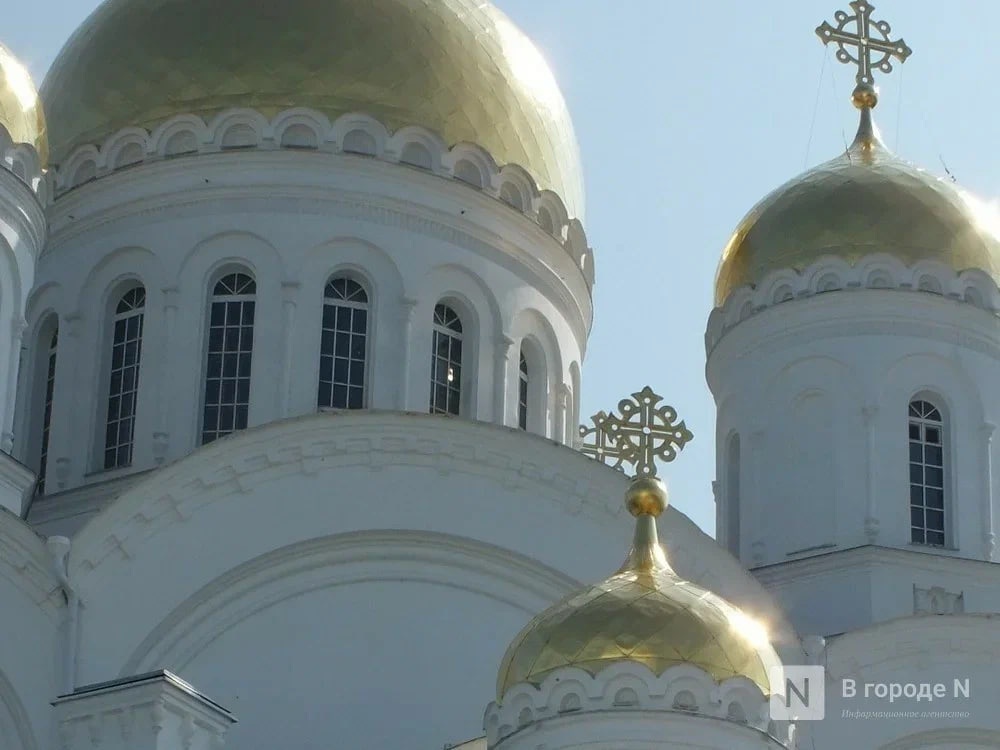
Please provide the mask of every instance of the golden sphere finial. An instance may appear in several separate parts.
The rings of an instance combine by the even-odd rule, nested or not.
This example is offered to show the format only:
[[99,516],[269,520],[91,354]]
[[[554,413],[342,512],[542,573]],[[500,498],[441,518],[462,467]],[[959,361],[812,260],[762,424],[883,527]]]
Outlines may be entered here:
[[635,478],[624,496],[627,510],[636,518],[644,515],[655,517],[660,516],[669,504],[667,488],[661,480],[652,476]]
[[859,84],[854,90],[852,94],[852,102],[856,108],[860,110],[867,109],[874,109],[878,102],[877,90],[870,84]]

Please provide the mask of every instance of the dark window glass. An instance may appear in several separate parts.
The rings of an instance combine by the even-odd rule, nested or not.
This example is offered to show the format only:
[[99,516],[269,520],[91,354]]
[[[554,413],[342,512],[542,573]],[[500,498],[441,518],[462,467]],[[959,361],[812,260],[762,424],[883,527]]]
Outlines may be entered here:
[[449,306],[439,303],[434,309],[430,402],[430,413],[435,414],[459,415],[461,410],[462,358],[462,346],[463,326],[459,315]]
[[317,399],[319,408],[354,409],[366,408],[366,391],[365,387],[368,344],[368,319],[369,299],[366,290],[357,281],[344,277],[335,277],[328,282],[325,289],[320,358],[320,375]]
[[941,546],[945,545],[945,476],[943,442],[943,421],[940,411],[928,401],[916,400],[910,403],[908,428],[910,465],[910,497],[911,539],[913,543]]
[[526,359],[522,350],[520,355],[519,364],[518,416],[518,424],[521,430],[527,430],[528,412],[529,372]]
[[116,304],[113,332],[103,468],[109,469],[127,466],[132,463],[134,436],[134,426],[137,399],[146,295],[143,287],[136,287],[125,293]]
[[202,424],[202,443],[207,444],[232,432],[247,428],[248,419],[255,310],[256,283],[252,277],[243,273],[231,273],[223,277],[216,283],[210,303],[208,343]]

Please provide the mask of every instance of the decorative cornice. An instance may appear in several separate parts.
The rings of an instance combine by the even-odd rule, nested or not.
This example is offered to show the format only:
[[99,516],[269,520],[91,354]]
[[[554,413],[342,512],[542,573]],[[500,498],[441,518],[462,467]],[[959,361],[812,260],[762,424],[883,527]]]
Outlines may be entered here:
[[[621,516],[621,476],[571,449],[534,435],[485,423],[408,413],[366,411],[356,414],[318,414],[276,422],[229,436],[161,469],[131,487],[79,532],[74,542],[71,576],[87,575],[109,559],[133,556],[138,547],[180,519],[188,519],[223,496],[295,473],[312,474],[350,467],[416,466],[443,472],[487,476],[509,487],[528,486],[538,500],[556,503],[568,511],[603,521]],[[525,448],[525,441],[538,441],[537,449]],[[544,448],[546,459],[530,460]]]
[[0,192],[8,194],[14,200],[0,199],[0,219],[15,226],[20,234],[25,235],[29,240],[29,245],[35,256],[40,255],[47,238],[47,224],[45,211],[39,197],[17,176],[2,168],[4,162],[0,161]]
[[51,567],[51,561],[43,539],[22,520],[5,509],[0,508],[0,575],[21,591],[49,617],[56,618],[63,602],[58,582]]
[[[318,111],[296,107],[280,113],[269,120],[253,109],[226,110],[208,123],[193,115],[177,115],[151,131],[128,127],[112,135],[101,145],[82,146],[49,172],[50,187],[57,200],[73,189],[128,168],[161,161],[224,152],[289,150],[374,158],[461,182],[504,203],[507,207],[526,216],[559,241],[573,255],[580,256],[577,265],[593,284],[593,259],[581,222],[569,216],[562,199],[552,191],[540,191],[534,178],[517,165],[499,166],[489,153],[476,145],[464,143],[448,147],[435,132],[418,126],[404,127],[391,134],[382,123],[364,114],[348,113],[332,121]],[[344,149],[348,136],[361,132],[367,137],[350,139],[356,146]],[[362,151],[357,150],[359,143],[370,144]]]
[[719,683],[701,669],[690,665],[673,666],[657,677],[644,665],[636,662],[622,661],[609,666],[594,676],[576,667],[564,667],[552,672],[537,686],[522,682],[507,690],[499,703],[493,702],[486,709],[484,723],[489,747],[494,747],[504,739],[533,724],[555,718],[617,711],[675,713],[727,720],[765,732],[782,742],[788,742],[787,724],[769,721],[768,699],[752,681],[742,677],[734,677]]
[[[77,249],[76,239],[83,233],[126,220],[146,224],[183,210],[187,217],[218,215],[226,202],[244,212],[279,212],[287,201],[287,210],[296,216],[309,215],[349,219],[392,228],[445,242],[508,265],[512,259],[535,287],[549,293],[564,309],[577,311],[573,326],[581,348],[585,347],[593,310],[591,298],[592,280],[580,268],[565,243],[559,243],[536,226],[519,222],[479,224],[465,217],[450,215],[415,198],[405,199],[359,191],[322,181],[330,175],[330,165],[311,159],[307,169],[321,173],[318,181],[305,184],[180,185],[145,196],[139,186],[128,189],[118,186],[124,200],[96,210],[71,204],[83,201],[86,188],[66,196],[50,210],[51,238],[45,252],[51,257]],[[274,169],[275,152],[241,154],[242,168],[259,167],[262,175]],[[181,176],[191,171],[181,160],[151,164],[145,175],[152,178],[152,170],[169,170]],[[337,168],[344,167],[359,175],[376,164],[389,170],[390,166],[367,160],[339,161]],[[120,178],[136,179],[134,171],[121,174]],[[514,223],[521,223],[526,231],[522,237]],[[211,165],[216,169],[226,169],[226,165],[217,162]],[[404,175],[419,179],[420,173]],[[205,167],[211,157],[203,157]],[[446,183],[445,188],[459,190]]]
[[874,253],[863,258],[853,265],[839,257],[823,256],[802,272],[785,268],[771,272],[755,286],[744,286],[733,291],[721,306],[714,309],[709,318],[705,339],[706,349],[710,354],[723,336],[743,322],[763,311],[786,302],[834,292],[870,289],[915,292],[936,295],[975,307],[996,316],[1000,315],[1000,288],[995,280],[982,270],[972,268],[958,273],[938,261],[922,261],[911,266],[886,253]]

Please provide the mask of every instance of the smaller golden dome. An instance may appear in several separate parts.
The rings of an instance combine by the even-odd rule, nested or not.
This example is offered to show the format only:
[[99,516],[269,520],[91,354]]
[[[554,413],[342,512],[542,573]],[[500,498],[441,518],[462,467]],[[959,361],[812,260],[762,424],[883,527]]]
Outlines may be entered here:
[[801,272],[822,256],[836,256],[852,264],[871,253],[886,252],[908,265],[924,260],[937,260],[957,272],[972,268],[982,269],[1000,283],[1000,242],[984,205],[954,185],[894,156],[880,141],[871,121],[871,107],[876,100],[873,92],[855,91],[855,104],[861,111],[862,123],[854,142],[845,153],[799,176],[765,197],[740,223],[723,252],[715,283],[715,302],[719,306],[740,286],[759,284],[768,273],[785,268]]
[[658,676],[672,666],[683,664],[697,666],[719,681],[742,675],[756,684],[766,696],[770,693],[768,667],[780,664],[763,626],[715,594],[679,577],[670,567],[657,537],[656,518],[667,507],[667,493],[662,483],[656,478],[635,479],[626,496],[626,505],[637,519],[633,546],[622,568],[613,576],[564,599],[532,620],[513,641],[502,660],[497,687],[498,701],[515,684],[526,682],[538,685],[555,669],[574,666],[594,675],[613,663],[627,661],[643,664]]
[[42,106],[35,86],[26,68],[7,48],[0,44],[0,126],[4,127],[14,143],[26,143],[35,148],[43,164],[46,162],[48,149],[45,120]]

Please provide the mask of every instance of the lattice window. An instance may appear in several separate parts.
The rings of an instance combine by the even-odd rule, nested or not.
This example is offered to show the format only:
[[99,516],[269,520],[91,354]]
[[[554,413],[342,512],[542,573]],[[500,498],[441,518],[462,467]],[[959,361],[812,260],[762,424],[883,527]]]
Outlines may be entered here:
[[255,311],[256,282],[252,277],[243,273],[231,273],[221,278],[214,287],[210,308],[202,433],[202,443],[206,444],[237,430],[245,429],[248,423]]
[[518,399],[518,424],[520,429],[527,430],[528,416],[529,373],[528,363],[522,350],[519,360],[519,382]]
[[47,472],[50,432],[55,379],[58,339],[58,325],[53,331],[49,341],[46,359],[46,375],[42,422],[41,443],[37,486],[36,490],[38,494],[44,494]]
[[437,304],[434,311],[434,320],[432,350],[432,369],[430,399],[430,413],[460,415],[463,345],[463,325],[458,313],[445,304]]
[[914,400],[909,406],[910,499],[911,542],[944,547],[946,531],[945,504],[944,426],[941,412],[932,404],[923,400]]
[[319,408],[361,409],[366,407],[366,364],[368,345],[369,297],[361,284],[349,278],[339,277],[330,280],[325,287],[320,358],[320,372],[318,392],[318,404]]
[[128,466],[132,463],[134,437],[134,431],[146,296],[144,287],[136,287],[125,293],[117,304],[114,317],[104,456],[104,468],[109,469]]

